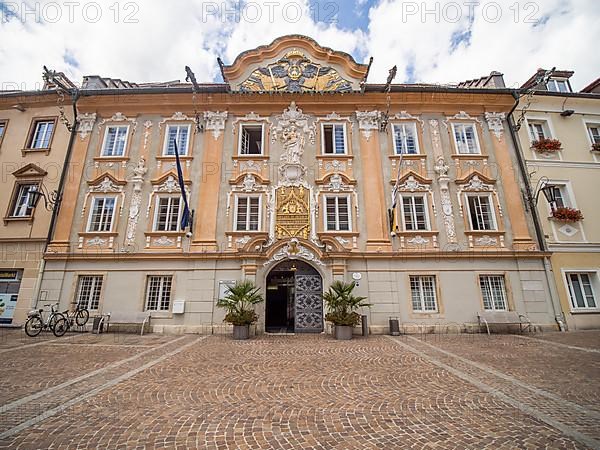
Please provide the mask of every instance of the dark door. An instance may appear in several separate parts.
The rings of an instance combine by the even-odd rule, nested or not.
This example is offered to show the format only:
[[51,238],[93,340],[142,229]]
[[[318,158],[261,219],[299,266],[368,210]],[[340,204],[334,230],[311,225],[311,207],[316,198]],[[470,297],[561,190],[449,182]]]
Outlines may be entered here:
[[293,332],[294,328],[294,313],[293,309],[294,287],[294,273],[287,271],[278,271],[270,274],[267,280],[266,310],[265,319],[266,332]]

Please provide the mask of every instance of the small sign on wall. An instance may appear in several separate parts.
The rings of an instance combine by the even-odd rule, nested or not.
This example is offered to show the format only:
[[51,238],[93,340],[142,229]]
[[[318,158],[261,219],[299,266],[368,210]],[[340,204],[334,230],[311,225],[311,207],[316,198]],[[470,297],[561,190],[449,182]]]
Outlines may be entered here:
[[228,293],[229,288],[234,286],[236,282],[235,280],[221,280],[219,281],[219,285],[218,300],[219,300],[223,299]]

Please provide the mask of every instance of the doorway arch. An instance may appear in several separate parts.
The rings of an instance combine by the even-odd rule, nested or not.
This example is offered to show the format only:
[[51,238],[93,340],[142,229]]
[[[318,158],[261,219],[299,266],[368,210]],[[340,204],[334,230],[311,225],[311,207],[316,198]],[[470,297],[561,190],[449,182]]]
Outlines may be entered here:
[[308,263],[298,260],[287,260],[279,263],[268,272],[266,279],[265,328],[267,332],[321,333],[323,329],[323,280],[318,270]]

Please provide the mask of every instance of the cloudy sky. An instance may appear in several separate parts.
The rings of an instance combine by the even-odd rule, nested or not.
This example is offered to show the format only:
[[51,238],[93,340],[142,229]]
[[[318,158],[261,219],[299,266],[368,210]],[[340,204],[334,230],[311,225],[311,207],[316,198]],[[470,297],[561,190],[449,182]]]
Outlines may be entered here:
[[79,81],[83,75],[99,75],[139,82],[185,79],[184,65],[191,66],[200,82],[221,81],[216,59],[218,55],[228,64],[242,51],[269,43],[278,36],[295,33],[309,35],[322,45],[349,52],[360,62],[367,62],[370,56],[375,57],[369,82],[384,82],[391,66],[398,65],[397,82],[451,83],[481,76],[495,70],[503,72],[508,86],[521,85],[538,67],[576,70],[572,82],[575,90],[579,90],[600,76],[600,53],[597,48],[600,36],[600,0],[496,0],[419,1],[383,0],[310,0],[202,1],[198,0],[78,1],[20,0],[12,2],[0,0],[0,81],[2,89],[34,89],[40,86],[42,65],[65,72],[71,79]]

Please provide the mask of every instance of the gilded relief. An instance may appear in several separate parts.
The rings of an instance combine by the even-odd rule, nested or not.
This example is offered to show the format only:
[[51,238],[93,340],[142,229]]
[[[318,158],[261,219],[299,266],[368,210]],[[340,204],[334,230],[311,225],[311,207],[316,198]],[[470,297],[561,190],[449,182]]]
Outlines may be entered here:
[[289,237],[293,238],[296,237],[308,239],[310,234],[310,211],[309,190],[301,186],[297,187],[282,187],[276,190],[276,222],[275,231],[277,239]]
[[346,80],[333,67],[324,67],[310,60],[301,52],[297,50],[292,50],[275,63],[255,70],[240,86],[240,92],[281,91],[297,93],[307,91],[326,92],[348,92],[352,90],[352,84]]

